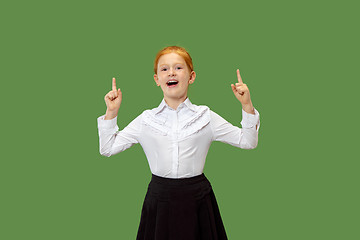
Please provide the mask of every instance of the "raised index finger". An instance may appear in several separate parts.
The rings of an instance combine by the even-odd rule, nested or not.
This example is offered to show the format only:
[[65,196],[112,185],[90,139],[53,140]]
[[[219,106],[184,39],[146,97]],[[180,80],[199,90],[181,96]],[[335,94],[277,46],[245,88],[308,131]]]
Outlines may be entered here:
[[116,86],[116,82],[114,77],[113,76],[112,83],[112,90],[116,90],[115,91],[117,90]]
[[238,81],[240,84],[243,84],[242,78],[241,78],[239,69],[237,69],[237,73]]

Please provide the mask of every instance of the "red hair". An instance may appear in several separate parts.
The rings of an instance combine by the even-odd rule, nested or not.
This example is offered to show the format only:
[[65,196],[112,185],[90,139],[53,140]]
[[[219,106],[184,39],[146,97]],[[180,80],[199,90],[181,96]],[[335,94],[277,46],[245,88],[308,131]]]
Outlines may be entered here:
[[192,59],[190,55],[186,50],[185,48],[177,46],[168,46],[158,52],[155,58],[154,65],[154,71],[156,75],[157,73],[157,68],[158,62],[161,56],[162,56],[169,53],[175,53],[181,56],[185,61],[191,73],[193,70],[193,66]]

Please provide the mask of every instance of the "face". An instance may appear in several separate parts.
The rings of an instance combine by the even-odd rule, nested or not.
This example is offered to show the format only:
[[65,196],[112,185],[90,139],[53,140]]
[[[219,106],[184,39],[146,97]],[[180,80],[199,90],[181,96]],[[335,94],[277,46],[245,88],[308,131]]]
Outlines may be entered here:
[[185,60],[179,55],[175,53],[171,53],[163,55],[159,58],[158,65],[157,74],[154,74],[154,79],[157,85],[161,87],[164,94],[164,98],[172,98],[177,99],[186,98],[187,94],[188,86],[194,82],[196,75],[194,71],[190,72],[190,70],[187,66]]

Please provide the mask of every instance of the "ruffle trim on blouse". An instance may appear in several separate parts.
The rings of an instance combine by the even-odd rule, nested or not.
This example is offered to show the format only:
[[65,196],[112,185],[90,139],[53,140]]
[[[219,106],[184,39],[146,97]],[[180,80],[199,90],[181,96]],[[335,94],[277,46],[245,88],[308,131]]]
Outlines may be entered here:
[[198,109],[195,114],[182,123],[180,125],[180,131],[179,138],[185,138],[200,131],[202,129],[209,124],[210,120],[210,111],[208,107],[206,106],[198,106]]
[[143,113],[143,117],[142,119],[144,124],[150,127],[151,131],[152,130],[156,133],[162,135],[167,135],[170,129],[169,128],[165,126],[166,118],[165,118],[161,116],[157,116],[150,110],[145,110]]
[[[193,134],[198,132],[210,123],[210,109],[206,106],[197,106],[196,112],[190,116],[180,123],[179,128],[179,140],[183,139]],[[143,112],[143,123],[148,126],[156,133],[162,135],[168,135],[171,131],[171,123],[167,121],[166,117],[160,114],[155,114],[151,110],[147,110]]]

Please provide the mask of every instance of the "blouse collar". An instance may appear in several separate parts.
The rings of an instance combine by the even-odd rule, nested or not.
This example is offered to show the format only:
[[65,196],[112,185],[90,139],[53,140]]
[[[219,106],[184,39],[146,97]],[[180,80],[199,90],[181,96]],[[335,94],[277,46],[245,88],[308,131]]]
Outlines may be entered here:
[[[195,107],[191,102],[188,97],[178,106],[177,110],[183,107],[184,106],[185,106],[189,109],[195,112],[196,112]],[[173,110],[172,108],[168,106],[169,105],[165,102],[164,98],[163,98],[160,104],[157,108],[153,109],[155,110],[155,114],[157,114],[159,113],[166,107],[172,110]]]

